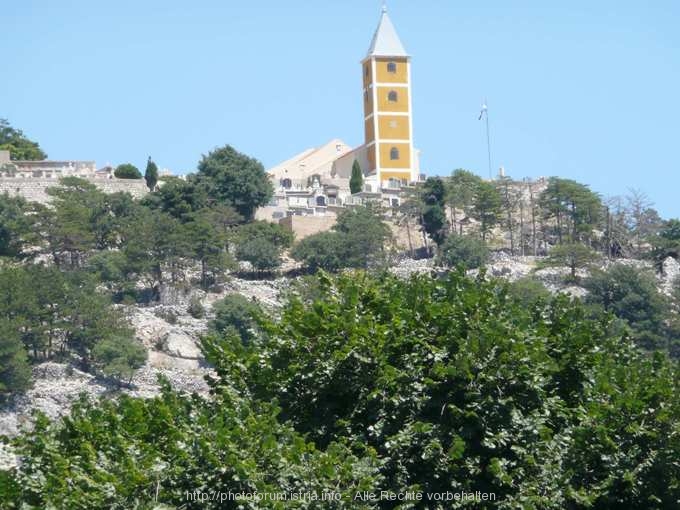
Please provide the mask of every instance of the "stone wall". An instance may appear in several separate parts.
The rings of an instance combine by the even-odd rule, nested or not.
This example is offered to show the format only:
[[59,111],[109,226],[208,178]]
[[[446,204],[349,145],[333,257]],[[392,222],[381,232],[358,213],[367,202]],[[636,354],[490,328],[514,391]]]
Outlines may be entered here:
[[327,215],[325,216],[289,216],[280,220],[279,224],[290,231],[294,232],[296,240],[300,240],[310,235],[329,230],[335,224],[336,220],[335,215]]
[[[21,196],[28,200],[43,203],[48,203],[51,199],[46,190],[50,187],[54,187],[59,185],[59,179],[53,178],[0,178],[0,194],[8,193],[11,196]],[[123,192],[127,192],[136,198],[140,198],[149,192],[144,179],[104,179],[92,178],[87,180],[95,185],[101,190],[106,193]]]

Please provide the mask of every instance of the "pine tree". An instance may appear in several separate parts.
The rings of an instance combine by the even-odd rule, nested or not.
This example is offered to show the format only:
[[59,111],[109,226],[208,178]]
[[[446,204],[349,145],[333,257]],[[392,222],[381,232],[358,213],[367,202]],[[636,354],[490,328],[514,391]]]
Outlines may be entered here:
[[153,191],[155,188],[158,181],[158,169],[156,165],[149,156],[146,168],[144,178],[149,189],[149,190]]
[[352,194],[358,193],[362,190],[363,186],[363,177],[362,170],[358,161],[355,159],[353,163],[352,168],[350,180],[350,190]]
[[21,391],[28,387],[30,380],[30,368],[27,359],[27,355],[18,333],[19,329],[18,325],[6,319],[0,320],[0,398],[3,394]]

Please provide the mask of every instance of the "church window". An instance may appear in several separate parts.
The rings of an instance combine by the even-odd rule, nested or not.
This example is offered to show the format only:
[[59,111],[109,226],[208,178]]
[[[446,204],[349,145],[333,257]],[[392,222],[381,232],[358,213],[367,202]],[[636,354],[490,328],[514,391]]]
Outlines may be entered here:
[[387,65],[387,71],[390,73],[396,73],[396,63],[394,62],[389,62]]
[[399,158],[399,149],[395,147],[392,147],[390,150],[390,160],[398,160]]
[[286,189],[290,189],[292,187],[292,183],[291,179],[287,178],[284,178],[281,182],[282,187]]
[[398,100],[398,95],[396,91],[392,90],[388,93],[388,101],[391,102],[397,102]]

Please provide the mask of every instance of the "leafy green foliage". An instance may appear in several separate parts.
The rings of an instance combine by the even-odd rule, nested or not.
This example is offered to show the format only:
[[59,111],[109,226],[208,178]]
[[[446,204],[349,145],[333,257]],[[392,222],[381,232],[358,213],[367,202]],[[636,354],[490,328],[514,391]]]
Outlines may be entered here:
[[487,236],[498,223],[500,219],[502,198],[500,194],[493,184],[485,181],[480,181],[477,185],[474,192],[473,201],[473,206],[470,212],[471,216],[479,222],[479,230],[484,241]]
[[623,320],[630,326],[633,332],[633,338],[643,347],[647,349],[655,349],[667,347],[666,342],[667,334],[665,326],[665,322],[668,318],[669,307],[666,299],[657,289],[656,281],[653,274],[628,265],[620,264],[615,264],[604,270],[595,271],[583,284],[589,291],[586,302],[599,306]]
[[282,264],[281,254],[284,249],[290,247],[294,238],[293,233],[278,224],[262,221],[255,221],[241,226],[236,233],[236,240],[237,244],[235,252],[237,260],[248,261],[257,272],[274,270]]
[[137,167],[129,163],[125,163],[117,166],[114,172],[114,177],[121,179],[141,179],[142,175]]
[[574,243],[580,241],[589,239],[593,229],[601,222],[603,209],[600,197],[586,186],[571,180],[551,177],[547,186],[538,199],[545,218],[554,220],[556,224],[555,230],[559,243],[566,242]]
[[159,187],[142,200],[142,204],[150,208],[158,210],[168,214],[177,219],[185,221],[194,213],[207,207],[209,199],[206,186],[193,180],[186,180],[175,177],[168,177],[163,179],[163,185]]
[[[244,354],[250,380],[248,387],[261,401],[278,400],[284,418],[322,447],[334,441],[348,442],[357,451],[377,451],[385,487],[402,491],[414,488],[428,492],[455,490],[494,492],[499,500],[486,508],[671,508],[677,499],[680,470],[674,461],[680,454],[676,425],[680,415],[677,366],[660,355],[651,358],[638,354],[633,345],[613,333],[607,317],[588,318],[582,306],[563,297],[528,309],[495,283],[451,273],[442,280],[421,276],[406,282],[386,276],[378,280],[355,274],[334,281],[322,276],[324,295],[310,305],[294,298],[277,322],[264,324],[268,340],[262,347]],[[235,361],[216,356],[217,367],[226,367]]]
[[267,204],[273,194],[273,187],[267,176],[261,163],[255,159],[238,152],[232,147],[228,145],[214,150],[202,158],[198,165],[197,181],[206,186],[209,196],[223,204],[231,206],[242,216],[248,220],[252,219],[256,208]]
[[296,243],[291,252],[291,256],[296,260],[300,261],[308,268],[313,271],[320,269],[328,271],[336,271],[346,266],[349,257],[347,253],[350,249],[346,240],[346,236],[338,232],[322,232],[308,236]]
[[129,337],[119,337],[106,338],[95,345],[93,349],[93,359],[95,364],[106,374],[121,380],[130,380],[137,369],[141,368],[144,364],[147,358],[147,352],[144,346]]
[[460,210],[463,214],[467,216],[471,215],[472,208],[477,188],[482,181],[480,177],[470,172],[463,169],[456,169],[447,183],[446,196],[446,200],[452,212],[451,216],[454,223],[453,227],[455,228],[457,220],[457,211]]
[[30,210],[27,202],[22,197],[10,197],[6,192],[0,196],[0,256],[11,257],[17,257],[21,255],[30,232],[30,222],[27,214]]
[[350,188],[350,192],[353,194],[360,192],[363,188],[363,173],[358,160],[355,159],[352,165],[351,174],[349,184]]
[[484,241],[469,236],[459,235],[449,235],[439,248],[438,256],[437,260],[439,264],[448,267],[454,267],[461,265],[469,269],[477,268],[483,265],[488,259],[488,249]]
[[336,271],[342,268],[366,268],[380,266],[387,260],[387,254],[385,248],[386,243],[391,239],[391,232],[388,226],[384,223],[380,212],[372,206],[363,206],[343,210],[338,216],[332,232],[323,232],[308,236],[295,245],[290,255],[295,259],[303,262],[306,267],[312,270],[323,269],[329,271]]
[[[290,493],[335,490],[341,493],[345,501],[351,500],[356,490],[368,490],[380,481],[376,474],[376,462],[369,454],[359,458],[345,446],[336,443],[323,450],[318,449],[290,427],[277,421],[278,410],[272,404],[253,402],[245,397],[239,397],[228,382],[239,374],[233,371],[229,379],[224,378],[211,399],[179,395],[165,386],[162,395],[148,399],[137,399],[124,396],[117,400],[105,400],[94,405],[83,400],[75,405],[69,416],[51,426],[45,417],[39,417],[34,430],[16,441],[15,445],[22,457],[22,466],[0,490],[4,508],[158,509],[162,508],[211,509],[236,508],[233,501],[222,501],[217,493]],[[319,501],[286,502],[285,508],[318,509]],[[281,509],[281,501],[263,500],[251,508]],[[329,502],[322,507],[332,509],[348,508],[345,504]],[[197,491],[206,493],[208,500],[193,498]],[[351,508],[366,509],[373,505],[358,503]],[[210,499],[213,490],[218,499]]]
[[[122,316],[110,307],[110,299],[96,290],[94,282],[81,273],[66,273],[54,267],[33,265],[26,267],[9,267],[0,269],[0,286],[6,293],[0,304],[0,316],[7,319],[2,323],[3,341],[7,342],[6,351],[9,362],[16,363],[17,382],[21,380],[21,360],[27,352],[33,361],[60,358],[70,358],[85,369],[104,368],[110,364],[111,359],[97,359],[97,350],[102,343],[110,345],[117,344],[119,348],[131,353],[140,348],[133,339],[133,332],[123,324]],[[122,361],[131,361],[127,368],[131,371],[139,366],[132,357],[124,358],[118,365],[122,367]],[[21,351],[15,348],[15,333],[23,345]]]
[[526,276],[513,281],[508,284],[508,291],[510,296],[515,299],[524,307],[530,307],[540,303],[547,303],[550,299],[550,293],[543,284],[532,276]]
[[391,238],[390,228],[383,221],[381,211],[373,206],[361,206],[343,210],[338,216],[333,230],[341,234],[346,247],[344,267],[366,268],[382,264],[386,259],[385,245]]
[[[342,502],[261,502],[256,508],[395,508],[394,502],[361,502],[353,499],[359,490],[494,492],[495,502],[474,502],[474,508],[549,509],[673,508],[680,497],[680,444],[677,427],[680,411],[678,367],[662,355],[645,356],[615,330],[609,316],[595,315],[564,296],[526,306],[510,294],[506,284],[452,272],[441,278],[418,276],[406,281],[385,274],[378,278],[357,272],[333,279],[320,274],[312,296],[293,296],[276,321],[259,316],[256,328],[245,327],[252,341],[243,342],[231,318],[203,338],[204,352],[215,368],[211,399],[183,396],[166,387],[158,398],[77,403],[70,415],[53,424],[40,416],[34,429],[13,441],[22,463],[0,486],[8,506],[83,508],[230,508],[222,502],[187,499],[192,491],[270,492],[333,489],[342,493]],[[469,507],[470,502],[448,501],[445,508]]]
[[540,267],[568,267],[570,270],[569,282],[578,282],[577,270],[588,267],[599,258],[597,253],[585,245],[578,243],[568,243],[555,246],[551,249],[547,258],[541,261]]
[[154,191],[158,182],[159,173],[158,172],[158,168],[155,162],[152,161],[151,157],[149,157],[147,163],[144,176],[145,181],[150,191]]
[[28,360],[25,348],[21,341],[20,332],[16,328],[16,323],[9,319],[4,318],[0,320],[0,402],[4,395],[23,391],[30,385],[30,369],[28,364]]
[[427,179],[422,188],[421,193],[421,199],[424,205],[423,207],[421,220],[424,229],[438,245],[442,243],[446,236],[448,229],[444,207],[446,192],[446,188],[441,178],[430,178]]
[[680,261],[680,219],[669,219],[662,227],[658,235],[652,239],[653,250],[651,255],[656,265],[658,270],[661,270],[663,261],[668,257],[672,257]]
[[47,154],[42,150],[37,142],[32,141],[26,137],[22,131],[12,127],[6,119],[0,119],[0,150],[9,150],[11,160],[19,161],[22,160],[43,160],[47,158]]
[[282,261],[280,254],[280,247],[263,237],[256,237],[256,238],[245,240],[238,245],[236,249],[236,258],[241,261],[249,262],[257,272],[271,271],[277,268],[281,265]]
[[259,305],[251,300],[240,294],[229,294],[213,305],[214,318],[210,323],[210,329],[222,335],[231,330],[236,333],[244,344],[250,343],[255,337],[255,333],[259,330],[257,320],[262,316],[263,312]]

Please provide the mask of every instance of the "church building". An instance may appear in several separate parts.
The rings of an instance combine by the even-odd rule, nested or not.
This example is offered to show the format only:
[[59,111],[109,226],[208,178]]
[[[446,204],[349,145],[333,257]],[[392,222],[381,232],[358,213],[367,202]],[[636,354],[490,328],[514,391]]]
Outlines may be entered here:
[[[412,103],[411,96],[411,61],[384,6],[379,23],[366,54],[361,63],[364,144],[353,149],[339,139],[335,139],[322,146],[308,149],[268,170],[276,191],[274,219],[292,215],[325,215],[329,209],[363,203],[368,200],[378,201],[387,206],[399,205],[400,188],[420,180],[418,152],[413,145]],[[354,161],[359,162],[363,175],[363,191],[351,195],[349,188],[349,180]]]

